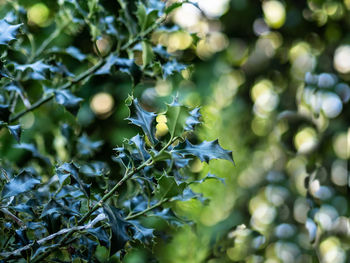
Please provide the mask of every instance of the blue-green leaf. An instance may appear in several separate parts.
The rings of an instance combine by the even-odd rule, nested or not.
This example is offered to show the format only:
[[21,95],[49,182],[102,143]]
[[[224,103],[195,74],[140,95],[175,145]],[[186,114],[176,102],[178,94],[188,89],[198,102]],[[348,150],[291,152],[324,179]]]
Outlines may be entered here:
[[46,164],[51,165],[50,159],[46,157],[41,154],[40,154],[38,150],[34,144],[26,143],[21,143],[19,144],[13,146],[13,147],[18,149],[22,149],[26,150],[30,152],[34,158],[36,158],[45,162]]
[[175,60],[172,60],[163,65],[162,70],[163,68],[163,78],[165,79],[169,76],[177,72],[179,73],[183,70],[186,69],[186,65],[180,63]]
[[91,156],[99,150],[103,144],[103,141],[93,141],[85,134],[84,134],[80,137],[79,137],[77,145],[77,150],[80,156],[89,157]]
[[77,184],[87,197],[89,197],[90,193],[90,185],[83,183],[79,176],[79,172],[78,167],[76,167],[74,163],[70,162],[72,163],[65,163],[55,169],[58,177],[61,184],[63,184],[69,176],[71,180],[71,184]]
[[10,133],[11,133],[18,143],[20,143],[21,131],[22,133],[21,126],[19,125],[10,125],[12,126],[7,126],[8,129]]
[[107,216],[112,232],[111,243],[111,247],[110,251],[111,255],[123,248],[124,248],[126,242],[130,240],[130,238],[127,232],[127,227],[131,225],[123,219],[120,214],[117,208],[107,205],[103,208],[104,212]]
[[196,108],[189,112],[190,116],[186,119],[185,131],[193,131],[197,125],[199,125],[201,123],[200,119],[201,115],[200,112],[200,108]]
[[11,41],[16,39],[16,36],[20,27],[22,26],[22,24],[12,25],[3,19],[4,20],[0,20],[0,45],[6,45]]
[[2,192],[2,197],[5,198],[18,195],[32,190],[34,189],[36,185],[40,184],[40,180],[34,178],[32,174],[28,171],[24,170],[14,178],[10,180],[11,181],[6,184],[5,184],[3,189]]
[[67,90],[54,90],[55,98],[57,103],[64,106],[64,107],[74,115],[76,114],[79,109],[80,101],[81,103],[82,99],[72,94],[71,91]]
[[44,207],[44,208],[40,217],[41,218],[43,218],[45,216],[50,215],[54,213],[57,213],[61,215],[79,215],[79,214],[68,207],[64,205],[60,204],[60,203],[53,199],[51,199]]
[[139,104],[137,99],[133,99],[131,103],[129,104],[130,114],[128,118],[126,119],[128,120],[133,124],[138,126],[141,127],[143,131],[153,145],[155,144],[157,140],[156,139],[154,135],[154,122],[156,115],[155,113],[144,110]]
[[187,139],[186,141],[182,143],[175,147],[173,151],[180,154],[184,156],[189,156],[187,155],[199,157],[198,158],[203,162],[204,161],[208,163],[210,160],[215,159],[222,159],[230,161],[234,163],[232,155],[232,151],[229,151],[224,149],[219,145],[218,140],[210,141],[212,142],[204,141],[199,145],[195,145],[191,144]]

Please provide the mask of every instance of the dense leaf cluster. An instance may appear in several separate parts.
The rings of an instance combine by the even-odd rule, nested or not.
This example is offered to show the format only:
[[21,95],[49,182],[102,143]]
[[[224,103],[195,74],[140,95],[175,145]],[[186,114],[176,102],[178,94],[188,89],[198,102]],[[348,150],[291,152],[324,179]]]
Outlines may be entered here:
[[[26,8],[13,1],[6,5],[6,14],[0,21],[0,50],[1,54],[0,75],[0,124],[3,132],[7,129],[17,142],[9,144],[28,156],[18,164],[12,163],[10,158],[3,156],[0,161],[1,177],[0,218],[0,258],[5,262],[18,262],[22,261],[41,262],[46,260],[64,262],[82,260],[91,262],[102,261],[112,258],[117,261],[125,254],[124,250],[140,246],[151,247],[155,236],[166,238],[165,234],[154,223],[160,221],[170,226],[177,227],[190,222],[174,213],[170,204],[195,198],[205,203],[205,198],[192,190],[190,186],[217,177],[211,174],[200,180],[194,180],[188,169],[190,162],[196,158],[208,162],[213,159],[224,159],[233,162],[232,152],[221,148],[217,140],[194,144],[189,141],[188,136],[201,121],[200,108],[190,109],[180,104],[177,99],[167,106],[166,111],[159,114],[146,110],[136,98],[129,96],[125,102],[131,112],[127,120],[132,124],[139,127],[140,134],[125,140],[123,145],[114,149],[113,160],[121,166],[112,169],[107,161],[101,160],[97,154],[103,146],[103,142],[91,139],[84,130],[61,117],[56,124],[57,135],[63,143],[63,148],[56,139],[54,143],[64,154],[46,154],[51,148],[31,142],[24,142],[21,134],[23,130],[20,119],[52,102],[55,111],[62,107],[76,117],[83,99],[76,94],[80,87],[97,77],[130,77],[133,86],[151,79],[165,78],[186,68],[160,46],[155,46],[149,40],[149,34],[163,26],[169,13],[182,4],[168,6],[162,1],[118,1],[117,5],[111,5],[105,1],[95,1],[61,0],[56,3],[56,12],[53,25],[48,28],[44,41],[36,39]],[[86,31],[90,36],[89,48],[56,42],[58,37],[67,34],[76,36]],[[141,51],[141,64],[133,55]],[[102,46],[100,39],[108,39],[108,45]],[[51,112],[45,112],[50,118]]]

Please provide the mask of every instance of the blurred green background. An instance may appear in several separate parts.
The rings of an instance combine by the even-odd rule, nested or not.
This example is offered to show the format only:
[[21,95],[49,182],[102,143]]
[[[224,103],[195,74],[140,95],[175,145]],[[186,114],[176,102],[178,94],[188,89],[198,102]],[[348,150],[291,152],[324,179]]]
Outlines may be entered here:
[[[211,200],[206,206],[195,200],[176,203],[176,213],[196,222],[181,229],[171,229],[171,239],[156,239],[153,251],[139,248],[128,253],[123,261],[129,263],[148,262],[153,254],[161,262],[212,262],[320,262],[350,262],[350,213],[348,161],[350,156],[349,105],[350,90],[346,83],[350,81],[350,1],[325,0],[291,1],[263,0],[199,0],[184,5],[172,14],[168,22],[180,27],[172,32],[158,30],[152,36],[152,42],[163,46],[180,60],[192,66],[169,79],[137,85],[133,92],[149,110],[160,111],[164,101],[169,103],[174,95],[191,107],[200,106],[204,122],[196,135],[202,140],[213,140],[217,138],[222,146],[233,151],[236,166],[224,161],[212,161],[209,165],[194,160],[191,170],[200,177],[210,172],[225,179],[225,184],[215,180],[209,180],[192,188]],[[57,123],[63,118],[79,130],[83,129],[94,139],[103,139],[105,143],[97,158],[103,160],[110,159],[113,148],[137,133],[124,119],[129,113],[123,102],[132,91],[130,80],[124,74],[108,77],[95,77],[77,91],[77,95],[85,99],[79,112],[77,125],[70,114],[49,104],[19,119],[24,129],[23,141],[34,141],[42,154],[49,150],[61,160],[65,161],[65,153]],[[56,1],[22,0],[21,4],[27,9],[27,17],[31,32],[44,41],[51,29],[58,7]],[[83,53],[93,52],[88,33],[78,28],[71,28],[55,41],[58,46],[76,45]],[[11,147],[13,139],[2,129],[1,156],[7,156],[21,167],[22,152]],[[108,52],[112,42],[107,36],[99,39],[97,45],[102,54]],[[5,1],[0,0],[0,14],[3,18],[8,11]],[[71,62],[68,67],[76,69],[85,66],[78,62]],[[136,61],[140,60],[140,51],[136,49],[133,55]],[[305,185],[305,178],[313,178],[312,182]],[[34,95],[39,88],[31,88]],[[109,5],[108,1],[100,2]]]

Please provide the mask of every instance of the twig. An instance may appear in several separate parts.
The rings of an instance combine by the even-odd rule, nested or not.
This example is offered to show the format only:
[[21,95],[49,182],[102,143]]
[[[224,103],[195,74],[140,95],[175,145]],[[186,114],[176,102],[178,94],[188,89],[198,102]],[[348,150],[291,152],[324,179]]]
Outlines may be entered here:
[[[126,173],[122,179],[107,193],[103,196],[101,200],[97,203],[78,221],[77,225],[79,225],[85,222],[89,217],[89,216],[102,206],[108,199],[114,195],[117,190],[121,185],[135,174],[141,170],[145,167],[153,164],[154,162],[151,156],[150,158],[141,164],[141,165]],[[55,249],[67,243],[66,241],[71,237],[74,232],[75,231],[69,231],[57,244],[57,246],[48,249],[36,258],[31,260],[33,263],[35,262],[39,262],[48,255]],[[158,155],[162,154],[168,147],[178,139],[178,137],[175,137],[166,144],[157,154]]]
[[133,39],[129,41],[120,48],[123,50],[124,50],[135,44],[139,41],[141,40],[150,33],[157,28],[166,20],[167,16],[165,15],[163,15],[163,16],[159,18],[157,22],[155,23],[150,27],[143,32],[141,33]]
[[22,220],[12,213],[6,208],[0,208],[1,213],[2,212],[8,216],[20,226],[24,228],[26,228],[26,226],[24,222]]
[[[65,84],[58,89],[67,89],[71,87],[75,84],[90,76],[93,73],[103,66],[105,61],[106,60],[102,59],[98,63],[81,74],[76,78]],[[54,94],[51,94],[46,97],[41,99],[36,102],[30,107],[10,118],[9,122],[11,123],[14,122],[29,112],[30,112],[36,109],[47,102],[54,98]]]
[[106,216],[104,213],[100,214],[93,220],[88,224],[83,226],[77,226],[70,228],[61,229],[61,230],[55,233],[41,239],[36,242],[37,243],[34,242],[11,252],[0,253],[0,256],[6,258],[14,257],[22,255],[21,254],[21,252],[28,250],[34,246],[34,244],[38,244],[41,245],[57,237],[58,236],[66,234],[66,233],[80,231],[92,228],[94,227],[94,225],[103,220],[107,217]]
[[30,63],[37,57],[50,45],[52,41],[56,39],[61,33],[71,22],[70,20],[69,22],[67,22],[62,26],[56,29],[42,44],[36,51],[31,53],[35,55],[33,55],[29,58],[28,63]]
[[169,201],[171,199],[166,198],[156,203],[155,205],[151,206],[144,210],[134,214],[128,215],[130,216],[125,217],[125,220],[128,220],[133,219],[145,214],[150,211],[154,209],[155,208],[156,208]]

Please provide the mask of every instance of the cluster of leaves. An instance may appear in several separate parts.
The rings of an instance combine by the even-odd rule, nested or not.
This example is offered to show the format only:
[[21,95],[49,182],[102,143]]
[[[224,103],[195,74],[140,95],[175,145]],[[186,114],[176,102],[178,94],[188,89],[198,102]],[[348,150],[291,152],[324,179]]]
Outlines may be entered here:
[[[193,145],[187,137],[200,122],[199,108],[191,110],[174,100],[163,113],[157,114],[145,110],[136,98],[130,97],[125,101],[130,110],[129,122],[142,129],[142,133],[124,141],[124,146],[115,148],[113,160],[120,164],[120,168],[111,169],[107,161],[98,160],[96,153],[101,149],[103,142],[91,140],[80,128],[78,135],[74,127],[65,123],[60,126],[59,136],[63,141],[64,160],[56,156],[41,154],[35,144],[21,142],[22,129],[19,122],[22,117],[53,101],[56,108],[62,106],[75,117],[83,99],[73,93],[95,76],[117,76],[127,73],[133,86],[148,79],[165,78],[184,69],[185,65],[179,63],[161,47],[155,46],[148,40],[149,34],[160,27],[169,13],[181,4],[167,6],[161,1],[134,2],[120,0],[117,5],[96,1],[61,0],[56,3],[57,11],[54,24],[49,30],[46,40],[39,44],[27,21],[26,10],[15,1],[9,3],[6,16],[0,20],[0,50],[1,54],[0,75],[0,125],[11,133],[18,143],[10,146],[29,153],[29,157],[17,165],[3,155],[1,163],[0,231],[0,259],[5,262],[57,260],[63,262],[75,260],[104,261],[111,257],[118,261],[129,247],[151,247],[155,236],[167,238],[154,222],[161,221],[168,225],[177,227],[190,222],[177,216],[172,209],[173,202],[195,199],[205,203],[205,198],[192,190],[190,185],[217,177],[211,174],[200,180],[194,180],[188,168],[192,159],[197,158],[208,163],[211,159],[224,159],[233,162],[232,152],[222,149],[217,140]],[[85,30],[90,34],[90,48],[83,52],[75,46],[54,45],[56,39],[64,33],[78,35]],[[78,70],[65,62],[68,57],[81,65]],[[109,39],[109,46],[103,49],[98,43],[101,38]],[[143,62],[136,64],[135,52],[141,49]],[[162,119],[163,132],[159,133],[156,118]],[[39,96],[30,89],[34,87],[42,90]]]

